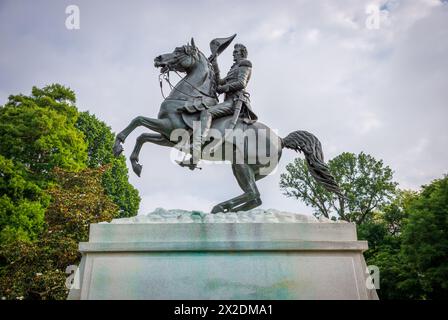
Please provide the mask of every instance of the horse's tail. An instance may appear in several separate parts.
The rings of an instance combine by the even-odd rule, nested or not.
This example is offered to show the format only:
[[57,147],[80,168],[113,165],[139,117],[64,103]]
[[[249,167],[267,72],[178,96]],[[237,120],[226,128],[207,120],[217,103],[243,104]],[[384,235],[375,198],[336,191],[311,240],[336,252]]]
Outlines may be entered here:
[[294,131],[284,138],[282,140],[282,148],[288,148],[299,152],[299,151],[303,152],[310,172],[314,179],[319,183],[327,190],[336,194],[340,199],[344,199],[345,197],[339,187],[335,179],[331,174],[328,167],[324,161],[323,153],[320,141],[312,134],[306,131]]

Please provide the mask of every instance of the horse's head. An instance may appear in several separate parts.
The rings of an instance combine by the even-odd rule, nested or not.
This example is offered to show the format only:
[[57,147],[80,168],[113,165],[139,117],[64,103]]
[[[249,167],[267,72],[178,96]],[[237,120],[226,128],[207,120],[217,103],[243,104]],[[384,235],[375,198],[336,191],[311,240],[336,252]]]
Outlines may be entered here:
[[170,70],[182,72],[188,72],[197,62],[199,58],[199,51],[194,42],[193,37],[191,40],[191,44],[188,44],[181,47],[176,47],[172,53],[163,54],[158,56],[154,60],[154,65],[157,69],[160,67],[162,72]]

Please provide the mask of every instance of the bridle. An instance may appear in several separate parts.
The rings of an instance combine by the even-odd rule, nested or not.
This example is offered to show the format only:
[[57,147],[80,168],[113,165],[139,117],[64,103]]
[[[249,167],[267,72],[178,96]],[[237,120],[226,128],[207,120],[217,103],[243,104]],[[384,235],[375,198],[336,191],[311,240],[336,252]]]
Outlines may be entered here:
[[[200,98],[202,94],[203,95],[213,99],[219,100],[216,94],[214,96],[206,93],[201,90],[191,83],[185,79],[186,76],[182,77],[176,70],[170,70],[172,69],[168,66],[167,70],[162,71],[163,69],[162,67],[161,72],[159,75],[159,83],[161,94],[164,99],[166,99],[166,98],[163,92],[163,80],[165,80],[168,84],[171,90],[175,90],[181,93],[182,94],[194,99],[196,98]],[[201,94],[201,95],[200,95],[194,96],[188,93],[186,93],[179,89],[174,86],[170,81],[170,77],[169,73],[170,71],[174,71],[178,76],[180,79],[179,83],[180,82],[184,81],[185,82],[189,85],[195,90]],[[198,49],[199,54],[204,54]],[[191,55],[187,55],[192,59],[194,59]]]

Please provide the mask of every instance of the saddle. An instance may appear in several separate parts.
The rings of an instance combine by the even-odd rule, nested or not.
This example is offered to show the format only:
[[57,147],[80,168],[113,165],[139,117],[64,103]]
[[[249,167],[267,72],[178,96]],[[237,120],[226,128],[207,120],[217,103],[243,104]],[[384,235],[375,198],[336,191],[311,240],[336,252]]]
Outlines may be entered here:
[[[210,129],[219,130],[224,137],[225,129],[229,127],[233,117],[232,115],[228,115],[223,117],[217,118],[213,120]],[[191,129],[193,129],[193,121],[200,121],[200,112],[192,113],[187,113],[182,113],[182,118],[186,125]],[[239,117],[235,126],[235,129],[238,128],[245,130],[248,124],[242,117]]]

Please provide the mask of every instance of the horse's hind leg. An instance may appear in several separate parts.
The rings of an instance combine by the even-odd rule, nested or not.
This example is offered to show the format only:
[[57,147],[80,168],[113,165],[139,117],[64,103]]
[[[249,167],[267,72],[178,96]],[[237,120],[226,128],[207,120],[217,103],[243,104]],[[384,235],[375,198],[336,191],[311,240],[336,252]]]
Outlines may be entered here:
[[113,148],[114,154],[117,158],[121,154],[123,150],[122,143],[124,143],[128,135],[135,129],[140,126],[144,126],[151,130],[162,134],[166,132],[170,122],[166,119],[159,119],[149,118],[140,116],[133,119],[127,127],[119,133],[116,137],[115,143]]
[[152,133],[143,133],[136,139],[136,143],[133,151],[130,157],[131,162],[133,170],[140,178],[142,167],[143,166],[138,163],[139,159],[139,154],[144,143],[149,142],[163,146],[172,147],[174,144],[170,141],[160,134]]
[[233,173],[236,178],[239,185],[243,190],[244,194],[221,203],[217,205],[212,209],[211,213],[224,212],[240,211],[244,211],[249,210],[258,206],[262,203],[260,198],[260,194],[256,185],[256,180],[253,169],[250,165],[246,164],[233,164],[232,169]]

